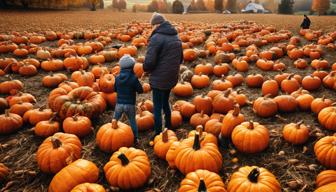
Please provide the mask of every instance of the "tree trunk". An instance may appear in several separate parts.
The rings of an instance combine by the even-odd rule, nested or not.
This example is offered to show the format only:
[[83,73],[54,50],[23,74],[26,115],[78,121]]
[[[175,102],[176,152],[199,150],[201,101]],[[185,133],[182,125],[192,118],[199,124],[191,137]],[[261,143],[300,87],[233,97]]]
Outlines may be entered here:
[[6,8],[7,7],[7,3],[6,0],[0,0],[0,8]]

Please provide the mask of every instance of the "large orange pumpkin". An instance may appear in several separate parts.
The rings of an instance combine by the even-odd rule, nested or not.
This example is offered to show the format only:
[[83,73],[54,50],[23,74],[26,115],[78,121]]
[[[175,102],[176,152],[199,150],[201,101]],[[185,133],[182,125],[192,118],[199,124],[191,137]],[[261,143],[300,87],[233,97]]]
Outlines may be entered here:
[[336,107],[332,106],[322,109],[318,114],[318,119],[321,125],[325,127],[327,129],[334,131],[336,131]]
[[76,160],[80,158],[82,146],[80,141],[77,136],[71,134],[61,133],[57,133],[52,136],[45,139],[43,143],[39,146],[36,157],[38,165],[42,172],[49,173],[58,173],[61,169],[67,165],[67,162]]
[[244,122],[241,124],[235,127],[232,133],[231,138],[234,145],[239,151],[246,153],[257,153],[262,151],[267,148],[269,143],[270,137],[269,131],[266,127],[262,125],[257,122],[253,122],[251,121],[249,122]]
[[319,187],[332,183],[336,182],[336,171],[334,170],[326,170],[321,172],[317,175],[316,179],[316,183],[317,187]]
[[7,111],[6,109],[5,114],[0,115],[0,134],[6,134],[14,132],[21,128],[22,124],[23,126],[23,121],[21,116],[18,115],[13,113],[9,113],[8,109]]
[[335,148],[336,146],[336,136],[325,136],[316,142],[314,146],[314,151],[317,158],[320,163],[328,168],[335,169],[336,167],[336,160],[335,162],[336,154]]
[[182,181],[178,190],[178,192],[186,192],[195,191],[202,192],[200,191],[213,192],[226,192],[224,184],[220,176],[218,174],[205,170],[199,169],[195,171],[188,173],[186,176]]
[[110,152],[117,151],[119,148],[124,147],[131,147],[133,144],[134,140],[134,136],[131,127],[125,124],[114,119],[113,119],[111,123],[104,124],[104,125],[100,127],[97,133],[96,138],[96,142],[98,146],[102,151],[106,152]]
[[93,163],[87,160],[83,159],[79,159],[65,167],[54,176],[49,186],[48,191],[49,192],[69,192],[76,186],[82,183],[88,182],[93,183],[97,181],[99,176],[99,170],[97,166]]
[[274,175],[270,172],[267,169],[254,166],[244,166],[246,167],[241,167],[238,171],[233,173],[228,184],[227,188],[228,192],[234,192],[245,191],[252,192],[256,190],[267,192],[280,192],[281,188],[280,184]]
[[118,187],[124,190],[136,189],[143,186],[147,181],[151,173],[151,168],[149,159],[146,153],[139,149],[122,147],[112,155],[108,163],[104,166],[104,170],[105,176],[107,180],[112,187]]
[[178,169],[184,174],[189,173],[198,169],[204,169],[218,173],[222,166],[222,156],[219,151],[217,146],[212,143],[207,143],[202,146],[200,144],[200,136],[198,132],[196,132],[195,136],[185,140],[181,142],[181,144],[177,147],[176,152],[175,164]]

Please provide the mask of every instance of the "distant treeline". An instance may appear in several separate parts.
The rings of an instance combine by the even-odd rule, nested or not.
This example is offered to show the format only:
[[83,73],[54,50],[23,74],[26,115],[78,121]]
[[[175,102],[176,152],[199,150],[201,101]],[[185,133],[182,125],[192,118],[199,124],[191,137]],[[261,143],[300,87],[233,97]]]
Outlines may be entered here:
[[104,1],[102,0],[0,0],[0,7],[3,8],[8,8],[12,7],[21,8],[32,8],[53,9],[62,9],[77,8],[81,8],[85,7],[86,8],[90,8],[94,10],[97,8],[104,8]]

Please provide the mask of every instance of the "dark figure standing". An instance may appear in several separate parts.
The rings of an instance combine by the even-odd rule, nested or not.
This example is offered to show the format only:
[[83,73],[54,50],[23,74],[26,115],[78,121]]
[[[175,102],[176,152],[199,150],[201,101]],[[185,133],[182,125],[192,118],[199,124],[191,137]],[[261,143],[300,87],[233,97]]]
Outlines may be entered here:
[[310,27],[311,22],[307,15],[304,15],[304,18],[302,23],[301,26],[302,29],[309,29]]
[[183,62],[183,56],[182,43],[178,36],[177,30],[165,18],[165,17],[157,13],[154,13],[151,20],[151,23],[154,29],[151,35],[143,67],[145,71],[150,74],[149,79],[151,87],[153,91],[154,116],[155,122],[155,135],[161,134],[162,128],[162,110],[164,111],[165,117],[165,128],[171,128],[171,111],[169,103],[169,97],[171,89],[177,84],[179,73],[180,64]]

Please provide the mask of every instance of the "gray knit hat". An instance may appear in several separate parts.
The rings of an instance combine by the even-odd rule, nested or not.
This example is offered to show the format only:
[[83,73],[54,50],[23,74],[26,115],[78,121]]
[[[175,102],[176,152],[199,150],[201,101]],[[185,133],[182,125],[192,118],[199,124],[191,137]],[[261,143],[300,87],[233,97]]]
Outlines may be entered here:
[[165,20],[166,22],[166,18],[162,15],[156,12],[154,12],[150,21],[151,25],[155,25],[163,23]]
[[128,54],[124,55],[121,59],[120,57],[119,64],[121,68],[121,69],[132,68],[133,68],[133,67],[135,64],[135,59],[129,55]]

